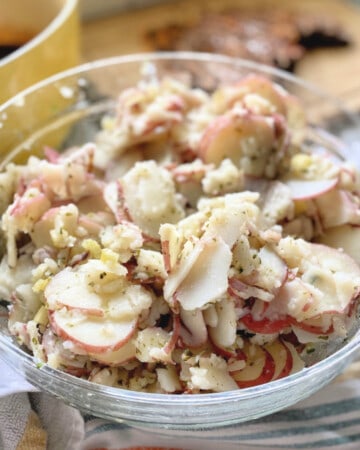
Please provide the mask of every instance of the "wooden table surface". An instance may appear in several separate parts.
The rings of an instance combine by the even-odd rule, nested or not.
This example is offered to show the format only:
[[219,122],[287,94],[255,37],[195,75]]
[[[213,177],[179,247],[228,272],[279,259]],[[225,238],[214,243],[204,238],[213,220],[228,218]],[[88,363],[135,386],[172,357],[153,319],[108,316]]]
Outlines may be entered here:
[[296,74],[306,80],[318,85],[324,90],[343,99],[347,106],[360,112],[360,7],[356,6],[349,0],[306,0],[298,1],[276,0],[244,0],[240,1],[232,0],[174,0],[135,10],[115,14],[111,16],[82,23],[82,56],[84,61],[89,61],[110,56],[148,51],[152,50],[144,37],[146,31],[174,23],[185,24],[193,22],[205,11],[212,11],[241,5],[244,9],[262,6],[267,7],[274,6],[297,11],[313,12],[317,15],[325,14],[336,19],[348,33],[352,40],[352,45],[344,48],[315,50],[307,53],[303,60],[297,66]]

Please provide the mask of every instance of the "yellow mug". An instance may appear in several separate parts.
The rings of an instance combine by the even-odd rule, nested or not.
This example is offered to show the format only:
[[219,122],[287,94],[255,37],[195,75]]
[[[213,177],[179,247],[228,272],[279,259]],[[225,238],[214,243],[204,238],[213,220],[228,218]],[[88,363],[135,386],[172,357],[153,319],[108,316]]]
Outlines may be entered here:
[[[53,74],[79,64],[79,29],[78,6],[78,0],[0,0],[0,45],[10,44],[11,34],[21,39],[31,38],[15,51],[0,59],[0,104],[4,102],[25,88]],[[1,39],[6,40],[2,44]]]

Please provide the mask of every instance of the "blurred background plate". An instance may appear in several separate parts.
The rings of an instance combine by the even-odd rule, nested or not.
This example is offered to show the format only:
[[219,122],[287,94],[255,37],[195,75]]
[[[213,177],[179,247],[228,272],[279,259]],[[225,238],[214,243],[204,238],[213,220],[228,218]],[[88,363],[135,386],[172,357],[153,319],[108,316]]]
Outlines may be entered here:
[[[81,12],[84,19],[82,26],[82,57],[85,62],[107,57],[158,50],[207,51],[214,50],[219,53],[248,59],[260,52],[242,52],[241,46],[258,49],[262,46],[272,46],[268,53],[271,57],[272,51],[281,52],[284,41],[288,41],[285,57],[297,60],[293,71],[304,80],[315,84],[331,94],[340,98],[355,112],[360,111],[360,79],[356,74],[360,72],[360,0],[305,0],[299,1],[273,0],[107,0],[102,2],[94,0],[80,0]],[[293,50],[299,49],[299,43],[304,51],[301,57],[294,57]],[[248,39],[238,39],[243,28],[247,29]],[[260,28],[260,33],[251,35],[250,31]],[[282,45],[271,45],[276,37]],[[268,37],[263,29],[271,32]],[[260,58],[259,62],[267,62]]]

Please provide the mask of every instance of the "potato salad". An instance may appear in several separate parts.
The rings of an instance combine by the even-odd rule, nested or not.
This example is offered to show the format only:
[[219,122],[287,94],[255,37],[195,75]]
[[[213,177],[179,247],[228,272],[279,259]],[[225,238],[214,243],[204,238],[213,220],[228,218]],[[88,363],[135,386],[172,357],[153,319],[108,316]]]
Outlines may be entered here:
[[329,151],[312,151],[303,136],[307,120],[299,101],[270,79],[254,74],[208,93],[169,77],[149,77],[120,93],[114,114],[103,115],[101,126],[93,141],[62,151],[45,147],[43,157],[30,156],[25,164],[8,163],[0,175],[2,255],[0,270],[0,297],[8,303],[10,332],[37,362],[99,384],[149,393],[197,394],[241,389],[277,380],[301,370],[317,343],[346,338],[357,313],[357,303],[360,292],[360,204],[358,172],[349,163],[336,160]]

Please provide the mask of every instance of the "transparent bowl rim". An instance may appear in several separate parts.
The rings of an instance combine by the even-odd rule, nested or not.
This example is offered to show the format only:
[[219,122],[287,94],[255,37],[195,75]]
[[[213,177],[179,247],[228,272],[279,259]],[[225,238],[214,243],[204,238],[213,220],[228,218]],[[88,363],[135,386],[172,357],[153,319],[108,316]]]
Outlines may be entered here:
[[111,66],[124,65],[128,63],[140,63],[150,61],[156,62],[165,61],[191,61],[224,64],[246,69],[260,71],[266,74],[275,76],[311,91],[316,95],[334,103],[340,110],[353,116],[350,112],[346,111],[342,101],[314,84],[284,70],[280,69],[264,64],[241,58],[236,58],[224,55],[202,52],[181,51],[177,52],[165,51],[163,52],[149,52],[115,56],[91,61],[60,72],[44,79],[21,91],[17,94],[0,105],[0,113],[4,112],[9,106],[17,103],[19,98],[23,98],[32,93],[42,88],[72,76],[79,75],[93,70]]
[[[185,395],[180,395],[157,393],[138,392],[114,387],[110,387],[98,384],[82,379],[52,368],[46,364],[39,364],[34,357],[30,355],[10,341],[11,337],[4,335],[0,330],[0,348],[9,352],[22,363],[25,364],[25,369],[40,371],[44,374],[48,375],[54,380],[71,385],[72,390],[76,385],[77,388],[84,389],[93,395],[98,394],[103,395],[112,399],[147,404],[154,404],[166,406],[170,403],[177,405],[210,405],[227,402],[236,402],[274,393],[297,384],[302,381],[312,379],[316,380],[318,374],[354,355],[355,351],[360,349],[360,331],[359,329],[346,345],[329,356],[309,367],[305,368],[298,372],[284,378],[257,386],[230,391],[215,393],[209,393]],[[0,358],[4,357],[0,353]]]

